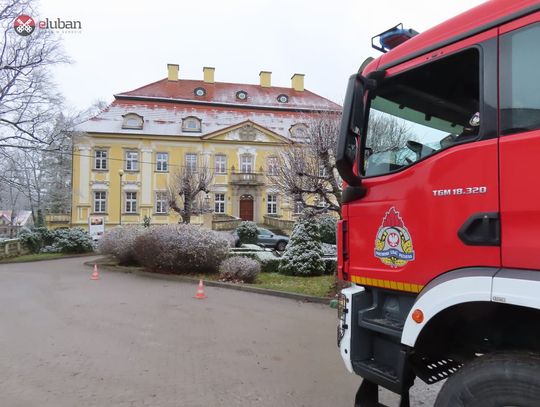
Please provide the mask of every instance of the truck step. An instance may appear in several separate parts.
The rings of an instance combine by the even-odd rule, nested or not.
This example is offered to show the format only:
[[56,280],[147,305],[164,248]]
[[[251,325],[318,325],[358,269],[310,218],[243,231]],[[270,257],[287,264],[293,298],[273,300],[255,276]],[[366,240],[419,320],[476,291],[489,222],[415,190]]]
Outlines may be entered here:
[[352,361],[356,372],[356,368],[369,371],[374,374],[381,376],[385,379],[389,381],[396,382],[399,380],[395,369],[391,366],[386,365],[372,358],[360,361]]
[[363,315],[363,318],[359,319],[359,326],[365,328],[369,329],[373,331],[382,333],[396,338],[401,338],[404,322],[402,321],[398,321],[386,318],[371,318]]

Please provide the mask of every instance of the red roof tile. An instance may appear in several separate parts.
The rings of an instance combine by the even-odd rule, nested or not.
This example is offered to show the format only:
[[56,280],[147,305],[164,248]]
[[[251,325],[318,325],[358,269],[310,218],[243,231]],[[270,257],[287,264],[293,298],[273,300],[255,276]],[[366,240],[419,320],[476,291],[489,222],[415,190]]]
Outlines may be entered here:
[[[324,110],[341,111],[341,106],[308,90],[296,91],[292,88],[274,87],[263,87],[259,85],[227,83],[219,82],[209,83],[199,80],[185,80],[171,81],[163,79],[137,89],[115,95],[116,99],[150,99],[169,100],[178,103],[188,103],[195,104],[199,103],[242,106],[290,110]],[[241,90],[247,92],[248,96],[246,100],[240,100],[236,97],[236,93]],[[194,90],[199,87],[205,88],[206,93],[203,97],[196,96]],[[281,103],[277,101],[277,97],[282,94],[288,95],[288,103]]]

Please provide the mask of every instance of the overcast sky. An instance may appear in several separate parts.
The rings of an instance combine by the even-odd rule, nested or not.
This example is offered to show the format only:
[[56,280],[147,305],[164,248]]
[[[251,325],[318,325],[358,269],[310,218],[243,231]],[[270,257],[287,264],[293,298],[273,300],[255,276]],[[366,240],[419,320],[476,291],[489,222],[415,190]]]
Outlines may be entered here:
[[272,85],[290,87],[290,78],[293,73],[304,73],[306,88],[338,103],[342,103],[347,79],[367,57],[380,55],[369,46],[371,37],[402,21],[406,27],[421,32],[482,2],[475,0],[431,1],[418,0],[398,1],[333,0],[316,2],[312,0],[164,0],[144,1],[96,0],[88,1],[60,0],[41,0],[39,19],[81,20],[82,33],[61,35],[66,53],[72,58],[73,64],[55,69],[55,77],[70,106],[84,110],[97,100],[112,101],[115,93],[133,89],[166,77],[166,63],[180,64],[180,77],[186,79],[202,79],[202,66],[216,67],[215,81],[245,83],[258,83],[260,70],[272,71]]

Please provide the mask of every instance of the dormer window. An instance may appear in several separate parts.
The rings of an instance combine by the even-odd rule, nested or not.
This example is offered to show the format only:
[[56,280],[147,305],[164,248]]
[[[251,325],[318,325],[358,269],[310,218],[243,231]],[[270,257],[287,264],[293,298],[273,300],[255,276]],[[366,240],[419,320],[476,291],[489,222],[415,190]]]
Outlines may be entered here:
[[306,125],[304,124],[297,124],[292,126],[291,126],[290,130],[289,130],[292,137],[299,140],[304,140],[308,139],[308,129]]
[[198,87],[194,89],[194,94],[199,97],[201,97],[206,95],[206,91],[205,89],[201,87]]
[[201,121],[198,117],[190,116],[185,118],[182,121],[182,131],[187,132],[201,132]]
[[122,116],[123,117],[123,121],[122,128],[125,129],[136,129],[141,130],[143,127],[144,120],[143,116],[141,116],[135,113],[129,113]]

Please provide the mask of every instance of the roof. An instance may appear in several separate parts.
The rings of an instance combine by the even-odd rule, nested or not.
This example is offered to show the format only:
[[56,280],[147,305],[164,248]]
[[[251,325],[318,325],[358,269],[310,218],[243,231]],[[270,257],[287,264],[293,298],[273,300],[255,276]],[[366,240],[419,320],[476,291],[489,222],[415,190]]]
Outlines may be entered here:
[[[22,225],[22,226],[26,225],[30,218],[32,213],[31,211],[23,210],[18,210],[20,211],[15,211],[16,216],[14,220],[14,225]],[[4,217],[8,222],[11,222],[11,215],[12,211],[10,210],[0,210],[0,218]]]
[[[115,101],[96,116],[75,127],[76,131],[92,133],[159,136],[178,136],[200,138],[248,121],[289,140],[294,140],[290,130],[293,125],[307,122],[310,116],[318,115],[322,112],[341,113],[341,106],[308,90],[298,91],[291,88],[217,82],[211,83],[200,80],[169,80],[165,78],[133,90],[114,95]],[[123,128],[124,116],[130,112],[143,117],[143,129]],[[182,120],[192,115],[201,120],[201,132],[183,131]],[[247,92],[247,98],[243,101],[236,96],[239,91]],[[197,96],[194,90],[198,88],[203,88],[205,92],[203,96]],[[277,101],[280,95],[287,95],[286,103]]]
[[372,64],[382,69],[413,58],[443,44],[452,42],[475,34],[488,29],[501,23],[508,17],[514,15],[526,14],[540,9],[540,2],[536,0],[490,0],[448,20],[416,36],[376,59]]
[[[290,128],[296,124],[306,122],[313,113],[301,113],[292,111],[268,110],[251,110],[239,108],[220,106],[207,106],[195,104],[180,104],[155,101],[155,102],[139,100],[116,100],[95,117],[77,126],[75,130],[94,133],[137,135],[153,135],[178,136],[198,138],[235,125],[248,120],[281,136],[291,139]],[[122,129],[123,115],[128,113],[135,113],[143,117],[144,123],[142,130]],[[201,120],[201,132],[182,132],[182,119],[193,115]]]
[[[259,85],[227,83],[222,82],[208,83],[201,80],[186,80],[170,81],[166,78],[137,89],[115,95],[115,99],[156,99],[162,101],[186,102],[198,104],[219,104],[249,107],[270,108],[282,110],[330,110],[341,111],[341,106],[308,90],[296,91],[292,88],[276,87],[263,87]],[[239,100],[235,94],[240,91],[247,91],[247,99],[243,101]],[[194,90],[200,87],[204,88],[207,93],[203,96],[195,96]],[[289,103],[280,103],[277,99],[279,95],[286,95]]]

